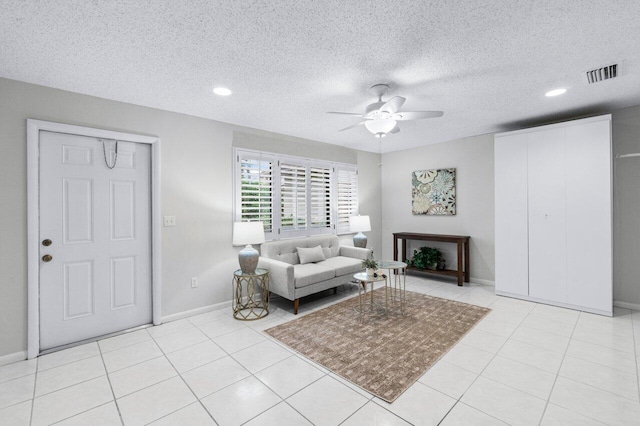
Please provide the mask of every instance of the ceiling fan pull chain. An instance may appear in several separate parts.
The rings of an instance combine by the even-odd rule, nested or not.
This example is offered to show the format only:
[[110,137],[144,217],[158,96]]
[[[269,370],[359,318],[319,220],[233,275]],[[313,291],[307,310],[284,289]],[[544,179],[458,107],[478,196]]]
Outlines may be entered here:
[[115,140],[115,157],[113,165],[110,165],[107,159],[106,152],[105,144],[105,140],[104,139],[100,139],[98,140],[102,143],[104,160],[107,167],[107,168],[112,169],[116,167],[118,156],[118,140]]

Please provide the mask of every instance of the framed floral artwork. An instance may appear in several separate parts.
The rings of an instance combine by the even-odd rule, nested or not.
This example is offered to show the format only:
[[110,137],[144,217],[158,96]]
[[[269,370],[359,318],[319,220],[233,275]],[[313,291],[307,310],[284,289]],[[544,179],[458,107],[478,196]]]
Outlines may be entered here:
[[449,169],[426,170],[414,171],[412,174],[412,213],[415,215],[456,215],[456,168]]

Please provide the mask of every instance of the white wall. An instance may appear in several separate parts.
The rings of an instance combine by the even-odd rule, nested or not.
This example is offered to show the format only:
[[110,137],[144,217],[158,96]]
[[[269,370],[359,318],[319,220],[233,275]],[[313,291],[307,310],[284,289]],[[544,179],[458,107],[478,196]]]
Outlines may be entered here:
[[[493,135],[481,135],[422,147],[404,151],[389,153],[382,156],[382,173],[383,257],[390,260],[393,256],[393,232],[408,232],[465,235],[471,236],[470,245],[470,270],[472,279],[494,282],[494,180]],[[453,216],[438,216],[412,215],[412,172],[418,170],[437,169],[456,168],[456,188],[457,214]],[[423,245],[442,248],[448,265],[455,265],[456,257],[455,245],[421,241],[413,243],[408,247],[409,257],[414,250]]]
[[[360,212],[371,216],[372,231],[366,234],[377,258],[391,259],[392,255],[392,233],[405,231],[471,235],[471,277],[482,280],[494,281],[494,232],[493,135],[482,135],[383,155],[381,168],[379,155],[231,125],[210,120],[107,100],[0,78],[0,214],[3,219],[0,223],[0,356],[26,350],[26,118],[32,118],[158,136],[162,139],[162,214],[177,216],[177,227],[163,229],[163,316],[231,300],[231,272],[237,268],[237,248],[232,247],[232,148],[236,146],[359,164]],[[640,305],[640,157],[615,161],[614,204],[614,300]],[[411,212],[411,173],[416,169],[457,168],[457,215],[452,217],[414,216]],[[640,152],[640,106],[613,112],[613,153]],[[200,288],[190,289],[191,276],[199,276]],[[445,252],[451,262],[455,259],[450,245]],[[350,235],[343,238],[348,244]]]
[[[107,100],[0,78],[0,214],[3,219],[0,223],[0,357],[26,350],[27,301],[26,267],[26,119],[31,118],[157,136],[162,139],[162,215],[176,215],[178,226],[162,229],[163,294],[162,312],[164,316],[231,300],[231,274],[237,267],[237,248],[232,246],[232,148],[238,134],[249,135],[265,143],[264,148],[296,147],[314,155],[359,164],[361,176],[361,194],[365,194],[360,210],[369,212],[378,222],[371,223],[378,231],[369,235],[373,245],[379,246],[380,213],[378,199],[380,184],[378,166],[379,156],[321,143],[231,125],[210,120]],[[190,288],[190,277],[199,276],[199,288]]]

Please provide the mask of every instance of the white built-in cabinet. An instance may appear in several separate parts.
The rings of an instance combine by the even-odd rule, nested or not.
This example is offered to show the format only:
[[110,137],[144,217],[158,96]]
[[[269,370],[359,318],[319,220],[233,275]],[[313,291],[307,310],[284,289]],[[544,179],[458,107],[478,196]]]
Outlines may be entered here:
[[606,115],[495,135],[495,284],[496,294],[556,305],[606,315],[612,315],[612,184],[611,161],[611,115]]

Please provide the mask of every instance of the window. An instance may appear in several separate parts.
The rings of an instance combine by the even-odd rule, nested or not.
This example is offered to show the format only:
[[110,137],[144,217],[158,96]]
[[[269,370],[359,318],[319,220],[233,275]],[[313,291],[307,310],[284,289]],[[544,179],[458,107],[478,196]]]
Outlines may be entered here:
[[358,180],[357,169],[353,167],[342,167],[338,166],[337,169],[337,207],[337,234],[349,233],[349,218],[358,214]]
[[273,174],[273,163],[271,159],[256,157],[258,158],[242,158],[238,164],[240,176],[240,190],[242,195],[238,213],[238,221],[262,221],[264,224],[265,233],[271,233],[273,226],[272,216],[273,198],[272,190]]
[[246,150],[236,149],[236,176],[234,192],[235,221],[254,221],[259,220],[264,223],[266,240],[300,236],[349,232],[349,217],[358,214],[357,181],[357,167],[353,165],[327,162]]
[[279,170],[280,172],[280,185],[281,211],[280,222],[282,230],[290,231],[305,230],[307,227],[307,172],[305,165],[281,162]]

